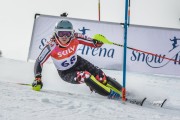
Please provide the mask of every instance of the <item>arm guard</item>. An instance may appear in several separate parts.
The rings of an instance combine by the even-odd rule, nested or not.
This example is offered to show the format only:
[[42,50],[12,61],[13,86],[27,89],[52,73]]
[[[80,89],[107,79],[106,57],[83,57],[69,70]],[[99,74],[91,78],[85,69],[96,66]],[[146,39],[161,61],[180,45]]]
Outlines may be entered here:
[[44,48],[36,60],[34,67],[34,75],[35,77],[40,76],[41,76],[41,75],[43,64],[49,57],[51,52],[49,45],[45,46]]
[[78,39],[79,43],[87,46],[93,47],[96,48],[94,47],[98,47],[100,46],[96,46],[95,41],[91,38],[85,35],[78,33],[74,33],[74,37]]

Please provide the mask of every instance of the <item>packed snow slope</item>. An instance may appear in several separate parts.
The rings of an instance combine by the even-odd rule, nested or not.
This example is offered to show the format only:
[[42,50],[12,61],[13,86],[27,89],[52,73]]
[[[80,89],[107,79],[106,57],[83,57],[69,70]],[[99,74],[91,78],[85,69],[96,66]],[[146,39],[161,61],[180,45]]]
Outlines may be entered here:
[[[134,73],[127,73],[127,90],[129,95],[132,96],[141,98],[146,96],[148,101],[159,100],[166,98],[168,99],[163,108],[156,107],[152,106],[140,106],[128,103],[122,103],[121,101],[111,100],[108,99],[95,93],[91,93],[89,89],[85,84],[77,85],[70,84],[65,82],[58,76],[57,71],[53,65],[54,64],[45,64],[43,68],[43,80],[44,86],[41,92],[32,91],[31,86],[24,86],[15,83],[31,83],[34,79],[33,74],[34,64],[35,63],[31,62],[18,61],[0,57],[0,62],[0,120],[33,120],[37,119],[46,120],[109,120],[121,120],[119,119],[128,120],[180,120],[180,77],[167,76],[149,75],[140,74]],[[122,84],[122,71],[103,70],[106,74],[115,78]]]

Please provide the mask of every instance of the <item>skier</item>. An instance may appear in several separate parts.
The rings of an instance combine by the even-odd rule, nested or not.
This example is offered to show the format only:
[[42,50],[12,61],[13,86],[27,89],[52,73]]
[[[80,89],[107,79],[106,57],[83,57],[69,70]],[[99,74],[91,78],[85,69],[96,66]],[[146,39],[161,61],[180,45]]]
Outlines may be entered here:
[[35,79],[32,84],[33,91],[34,90],[35,90],[39,91],[43,86],[42,80],[41,79],[42,75],[41,75],[43,64],[47,59],[51,56],[51,57],[60,77],[65,81],[74,84],[86,83],[87,86],[89,86],[90,90],[94,91],[101,95],[106,96],[110,98],[119,98],[121,95],[121,85],[116,81],[110,77],[105,75],[105,73],[99,68],[93,65],[93,64],[79,56],[78,56],[76,52],[78,44],[82,44],[93,47],[97,48],[102,46],[103,44],[102,42],[98,41],[86,36],[79,33],[75,33],[73,26],[71,22],[67,20],[62,20],[56,24],[54,31],[54,33],[50,41],[44,48],[37,59],[35,63],[34,70]]
[[179,39],[175,37],[173,38],[175,39],[170,39],[170,41],[174,42],[172,44],[173,48],[168,52],[170,52],[174,49],[180,45],[177,45],[177,40],[180,40],[180,39]]

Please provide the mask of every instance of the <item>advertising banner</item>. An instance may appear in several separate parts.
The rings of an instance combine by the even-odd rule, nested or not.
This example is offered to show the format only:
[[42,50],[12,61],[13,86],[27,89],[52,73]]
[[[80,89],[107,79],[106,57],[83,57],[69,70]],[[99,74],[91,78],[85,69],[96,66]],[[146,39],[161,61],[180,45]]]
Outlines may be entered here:
[[[154,74],[158,74],[175,75],[180,76],[180,42],[180,30],[176,29],[162,28],[145,26],[133,25],[128,26],[127,43],[127,71],[138,72],[143,73]],[[34,25],[31,42],[29,50],[28,60],[34,60],[37,58],[41,51],[48,42],[52,36],[54,32],[54,30],[56,23],[62,20],[66,20],[70,21],[73,25],[75,32],[80,33],[87,36],[91,38],[96,34],[100,34],[106,37],[110,41],[118,44],[123,45],[124,37],[124,28],[118,23],[104,22],[89,20],[71,18],[55,16],[41,15],[35,19]],[[83,45],[79,45],[77,51],[78,55],[79,55],[86,59],[95,65],[101,68],[116,70],[122,70],[123,58],[123,47],[115,45],[107,44],[103,44],[102,48],[93,48]],[[48,60],[49,62],[52,60]]]
[[127,67],[128,71],[142,72],[145,73],[162,74],[171,75],[175,75],[179,76],[180,74],[180,45],[180,30],[175,29],[161,28],[154,27],[140,26],[130,26],[128,30],[128,46],[134,48],[145,51],[143,52],[142,52],[134,50],[128,50],[127,57]]

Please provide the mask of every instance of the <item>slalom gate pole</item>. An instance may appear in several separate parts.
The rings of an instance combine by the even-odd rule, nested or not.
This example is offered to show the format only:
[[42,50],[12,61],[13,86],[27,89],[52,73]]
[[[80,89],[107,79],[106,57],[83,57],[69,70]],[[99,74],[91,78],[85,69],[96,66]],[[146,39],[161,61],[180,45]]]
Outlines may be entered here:
[[[95,39],[104,43],[105,44],[115,45],[118,46],[123,47],[125,46],[117,43],[115,43],[109,40],[104,36],[101,34],[95,34],[93,38],[94,39]],[[153,56],[159,57],[160,58],[165,59],[176,62],[180,63],[180,61],[178,61],[174,59],[170,58],[160,55],[150,52],[145,51],[138,49],[126,46],[127,49],[133,50],[139,52],[146,53],[144,54],[149,54]]]
[[127,51],[126,53],[127,49],[127,33],[128,19],[128,0],[126,0],[125,5],[125,15],[124,30],[124,47],[123,62],[123,81],[122,96],[122,101],[126,101],[126,61]]
[[100,11],[101,13],[100,8],[100,0],[98,0],[98,19],[100,22]]
[[128,27],[130,24],[130,2],[132,1],[129,0],[128,9]]
[[[153,56],[156,56],[160,58],[166,59],[171,61],[178,62],[180,63],[180,61],[178,61],[174,59],[163,56],[155,54],[155,53],[145,51],[138,49],[130,47],[127,46],[128,49],[133,50],[139,52],[146,53],[144,54],[149,54]],[[123,47],[125,46],[120,44],[114,43],[112,44],[114,45],[118,45],[117,46]]]

